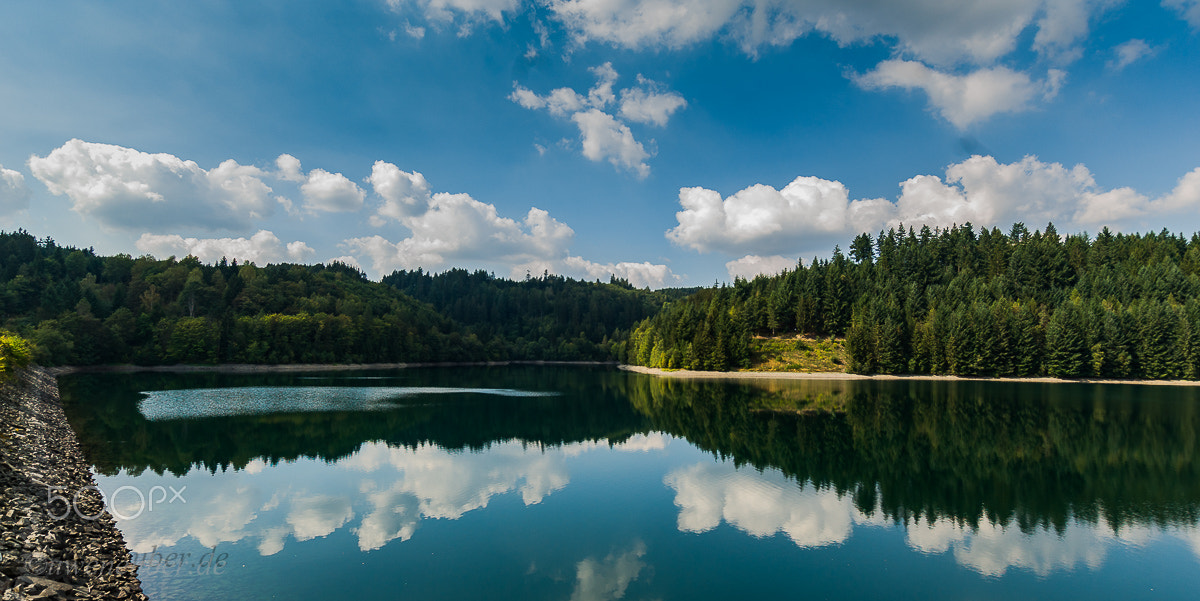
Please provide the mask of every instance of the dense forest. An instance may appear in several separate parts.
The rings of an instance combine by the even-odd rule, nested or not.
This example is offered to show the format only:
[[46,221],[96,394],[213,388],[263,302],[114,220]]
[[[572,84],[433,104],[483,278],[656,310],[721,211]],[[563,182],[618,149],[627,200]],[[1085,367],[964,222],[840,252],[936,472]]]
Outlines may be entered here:
[[0,234],[0,301],[6,329],[18,332],[34,344],[35,359],[42,364],[165,363],[267,363],[477,360],[487,356],[483,345],[427,306],[388,288],[371,282],[358,270],[341,264],[322,266],[237,264],[224,261],[206,266],[193,257],[161,260],[123,255],[100,257],[90,250],[58,246],[51,239],[37,240],[26,232]]
[[1018,222],[1007,234],[996,228],[975,230],[970,223],[945,229],[893,228],[874,237],[864,233],[853,239],[848,256],[836,247],[830,259],[817,259],[776,276],[763,276],[709,289],[671,305],[640,324],[629,339],[628,361],[653,367],[727,370],[747,366],[749,337],[785,333],[845,337],[852,371],[866,373],[1133,378],[1200,378],[1200,234],[1187,238],[1169,233],[1116,234],[1105,228],[1094,238],[1085,233],[1060,236],[1051,225],[1034,233]]
[[[524,359],[619,360],[625,349],[624,340],[631,328],[662,304],[666,294],[635,290],[625,282],[587,283],[549,275],[513,283],[478,274],[393,274],[387,284],[369,281],[360,270],[343,264],[317,265],[274,264],[263,267],[226,261],[207,265],[192,257],[162,259],[124,255],[103,257],[88,249],[65,247],[20,231],[0,234],[0,326],[31,341],[34,360],[44,365],[253,363],[257,364],[474,361]],[[402,291],[408,288],[425,295],[437,308]],[[473,292],[454,288],[463,276]],[[489,325],[491,318],[506,320],[503,326]]]
[[749,366],[753,336],[800,335],[845,338],[850,372],[877,373],[1134,378],[1200,378],[1200,235],[1098,233],[1060,236],[1051,225],[1033,233],[1018,223],[1009,232],[966,225],[942,229],[894,229],[853,239],[848,256],[840,249],[783,273],[701,290],[638,290],[618,278],[605,283],[579,281],[549,274],[518,281],[457,269],[438,274],[398,271],[374,283],[356,268],[336,263],[328,265],[202,263],[195,258],[105,257],[23,232],[0,233],[0,326],[31,341],[33,359],[43,364],[308,363],[415,362],[511,360],[613,360],[657,367],[726,370]]
[[528,359],[597,360],[623,359],[629,332],[641,321],[655,314],[665,303],[688,295],[698,289],[640,290],[614,275],[607,284],[580,281],[547,273],[517,281],[499,278],[487,272],[452,269],[436,275],[419,269],[415,271],[397,271],[381,279],[382,283],[392,286],[416,299],[430,304],[443,315],[466,327],[479,339],[504,350],[506,356]]

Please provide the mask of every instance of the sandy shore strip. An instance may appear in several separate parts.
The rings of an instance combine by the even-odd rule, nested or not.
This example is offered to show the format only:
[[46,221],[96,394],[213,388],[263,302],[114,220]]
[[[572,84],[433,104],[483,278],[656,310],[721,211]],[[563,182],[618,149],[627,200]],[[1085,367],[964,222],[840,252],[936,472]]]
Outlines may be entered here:
[[838,372],[775,372],[753,371],[720,372],[714,371],[669,370],[630,365],[619,365],[620,369],[631,372],[661,377],[687,379],[762,380],[829,380],[930,381],[992,382],[1027,383],[1066,383],[1176,386],[1200,386],[1200,381],[1186,380],[1127,380],[1105,379],[1064,379],[1049,377],[1026,378],[1000,377],[993,378],[938,375],[868,375]]

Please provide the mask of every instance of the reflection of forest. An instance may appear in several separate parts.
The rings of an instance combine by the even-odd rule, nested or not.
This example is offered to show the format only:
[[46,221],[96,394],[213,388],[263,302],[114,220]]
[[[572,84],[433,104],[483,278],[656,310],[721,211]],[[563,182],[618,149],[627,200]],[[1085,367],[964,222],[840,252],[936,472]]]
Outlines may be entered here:
[[975,526],[983,516],[1002,524],[1013,523],[1023,529],[1039,526],[1062,529],[1071,517],[1109,521],[1114,528],[1126,523],[1194,523],[1200,515],[1200,464],[1194,461],[1200,427],[1200,390],[1159,386],[907,381],[810,381],[759,383],[721,383],[645,378],[630,386],[630,400],[657,427],[718,455],[761,468],[773,467],[798,480],[852,495],[860,510],[870,514],[878,508],[891,520],[950,518]]
[[[973,526],[983,518],[1028,529],[1039,526],[1062,530],[1070,519],[1107,520],[1115,528],[1131,523],[1195,523],[1200,515],[1200,468],[1194,460],[1200,423],[1200,389],[1160,386],[906,381],[798,381],[730,382],[663,379],[606,369],[519,368],[437,369],[367,374],[387,378],[350,380],[347,373],[302,380],[292,374],[245,376],[206,374],[75,375],[59,380],[69,417],[89,457],[104,474],[127,470],[185,473],[193,464],[215,469],[242,468],[254,458],[276,461],[308,456],[332,461],[350,455],[368,440],[409,447],[429,442],[448,449],[479,449],[498,441],[517,439],[533,444],[552,445],[588,440],[620,441],[635,433],[662,430],[739,464],[778,469],[790,477],[850,495],[860,510],[898,520],[949,518]],[[517,397],[438,395],[425,404],[384,411],[307,413],[149,422],[137,411],[138,391],[223,386],[293,386],[307,382],[317,385],[486,387],[559,392],[557,396]]]
[[[87,456],[101,473],[112,474],[119,470],[185,473],[195,464],[209,469],[242,468],[254,458],[273,462],[313,456],[331,462],[351,455],[366,441],[381,441],[393,446],[413,447],[428,442],[449,449],[480,449],[498,441],[518,439],[534,444],[554,445],[596,439],[620,441],[637,432],[649,431],[645,418],[633,410],[623,395],[626,374],[609,369],[511,367],[406,370],[402,372],[234,375],[226,374],[80,374],[58,379],[68,417]],[[148,422],[138,409],[139,391],[240,386],[299,386],[398,386],[492,388],[558,392],[552,396],[527,397],[439,394],[422,403],[385,411],[293,413]]]

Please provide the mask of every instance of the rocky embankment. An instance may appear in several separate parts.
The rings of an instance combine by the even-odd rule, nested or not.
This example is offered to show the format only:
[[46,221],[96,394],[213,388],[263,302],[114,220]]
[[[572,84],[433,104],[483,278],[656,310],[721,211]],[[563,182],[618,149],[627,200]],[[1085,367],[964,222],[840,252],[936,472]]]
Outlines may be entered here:
[[0,511],[0,600],[29,599],[146,599],[121,534],[107,512],[61,406],[55,377],[41,368],[29,368],[0,388]]

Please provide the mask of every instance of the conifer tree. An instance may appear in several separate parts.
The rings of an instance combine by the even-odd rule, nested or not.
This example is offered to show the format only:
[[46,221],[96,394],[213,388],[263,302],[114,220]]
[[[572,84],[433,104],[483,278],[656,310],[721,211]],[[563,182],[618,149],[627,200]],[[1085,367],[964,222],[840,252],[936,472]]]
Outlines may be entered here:
[[1171,306],[1164,302],[1149,301],[1140,305],[1138,315],[1139,319],[1141,347],[1140,352],[1142,373],[1149,379],[1167,379],[1180,377],[1183,373],[1184,361],[1182,349],[1179,343],[1180,320]]
[[1063,378],[1073,378],[1087,376],[1090,365],[1090,353],[1084,333],[1084,325],[1080,304],[1077,297],[1063,302],[1051,317],[1046,333],[1046,370],[1051,376]]

